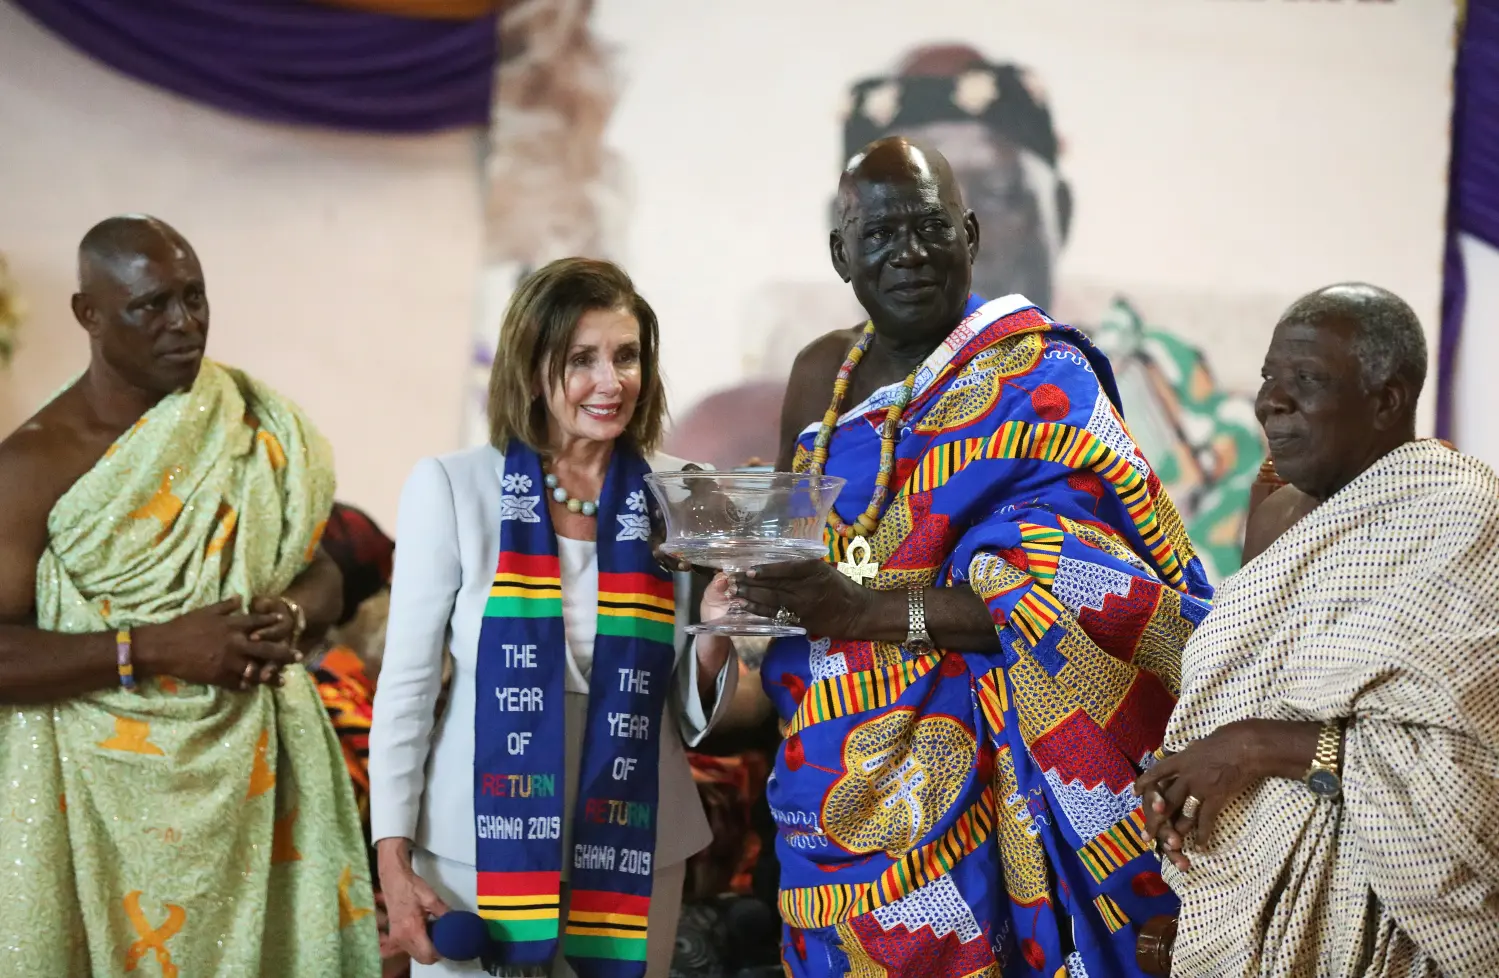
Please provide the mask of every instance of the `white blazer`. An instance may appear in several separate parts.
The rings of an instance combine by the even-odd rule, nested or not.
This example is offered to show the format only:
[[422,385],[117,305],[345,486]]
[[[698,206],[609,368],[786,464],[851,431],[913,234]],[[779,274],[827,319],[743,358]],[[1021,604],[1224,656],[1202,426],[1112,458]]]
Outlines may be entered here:
[[[370,811],[373,838],[405,837],[438,856],[470,865],[476,864],[473,788],[475,686],[478,639],[500,549],[501,484],[505,456],[486,446],[419,461],[404,486],[399,509],[389,618],[369,740]],[[715,704],[706,712],[697,692],[697,658],[683,634],[689,590],[679,575],[677,593],[677,663],[675,689],[666,706],[667,721],[662,724],[655,865],[671,866],[709,845],[712,837],[682,744],[696,745],[730,705],[739,673],[732,655],[718,677]],[[454,658],[452,684],[443,716],[433,717],[440,688],[445,644]],[[665,455],[650,459],[653,470],[678,470],[687,463]]]

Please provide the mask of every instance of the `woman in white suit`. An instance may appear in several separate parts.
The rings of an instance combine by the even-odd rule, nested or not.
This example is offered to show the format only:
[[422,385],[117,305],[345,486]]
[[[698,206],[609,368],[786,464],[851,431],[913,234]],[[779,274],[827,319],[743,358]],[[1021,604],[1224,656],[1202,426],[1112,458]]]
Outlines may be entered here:
[[[392,938],[414,958],[413,976],[481,973],[480,962],[440,961],[428,935],[428,920],[456,908],[483,915],[493,943],[490,962],[517,974],[632,973],[654,978],[668,975],[687,858],[712,840],[683,748],[700,740],[732,699],[736,673],[727,637],[682,642],[683,598],[653,552],[644,473],[684,467],[682,461],[655,454],[665,416],[656,316],[622,270],[607,262],[573,258],[550,263],[521,283],[505,314],[490,384],[491,445],[419,462],[402,492],[385,655],[370,734],[371,818]],[[716,616],[729,605],[721,577],[702,600],[704,617]],[[445,646],[454,663],[449,701],[437,716]]]

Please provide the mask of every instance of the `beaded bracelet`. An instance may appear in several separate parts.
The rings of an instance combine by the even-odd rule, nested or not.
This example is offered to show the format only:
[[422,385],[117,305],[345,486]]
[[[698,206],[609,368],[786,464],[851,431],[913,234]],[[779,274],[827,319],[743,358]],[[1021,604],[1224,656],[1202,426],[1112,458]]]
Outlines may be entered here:
[[116,636],[117,658],[117,668],[121,687],[132,692],[136,691],[136,685],[133,673],[132,654],[132,638],[130,629],[126,628],[117,631]]

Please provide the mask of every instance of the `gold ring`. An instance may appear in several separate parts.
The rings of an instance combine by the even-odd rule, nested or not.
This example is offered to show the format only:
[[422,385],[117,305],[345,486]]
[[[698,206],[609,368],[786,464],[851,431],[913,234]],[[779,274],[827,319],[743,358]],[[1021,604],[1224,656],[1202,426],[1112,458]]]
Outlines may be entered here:
[[1188,819],[1195,819],[1202,804],[1201,800],[1194,795],[1189,795],[1183,804],[1181,811],[1181,817]]

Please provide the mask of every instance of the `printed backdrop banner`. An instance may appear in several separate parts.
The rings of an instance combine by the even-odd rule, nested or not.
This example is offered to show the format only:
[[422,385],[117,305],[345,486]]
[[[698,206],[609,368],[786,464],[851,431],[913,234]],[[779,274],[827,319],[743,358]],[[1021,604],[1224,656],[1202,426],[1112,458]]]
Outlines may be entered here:
[[[896,132],[923,139],[948,155],[983,231],[974,284],[987,297],[1019,291],[1090,334],[1114,361],[1131,427],[1170,489],[1214,578],[1236,569],[1247,494],[1264,453],[1251,403],[1276,315],[1300,293],[1341,280],[1371,280],[1406,297],[1427,324],[1435,357],[1440,298],[1454,22],[1449,0],[1163,0],[1147,5],[1098,0],[927,0],[916,9],[899,0],[817,5],[794,0],[712,5],[679,0],[527,0],[505,15],[506,57],[498,71],[488,168],[487,267],[469,403],[469,439],[484,439],[483,390],[501,311],[518,275],[563,253],[590,253],[622,262],[658,311],[675,424],[668,451],[725,467],[774,458],[783,383],[797,350],[815,337],[863,318],[829,263],[827,240],[838,172],[865,141]],[[1429,431],[1434,399],[1428,390],[1421,418]]]

